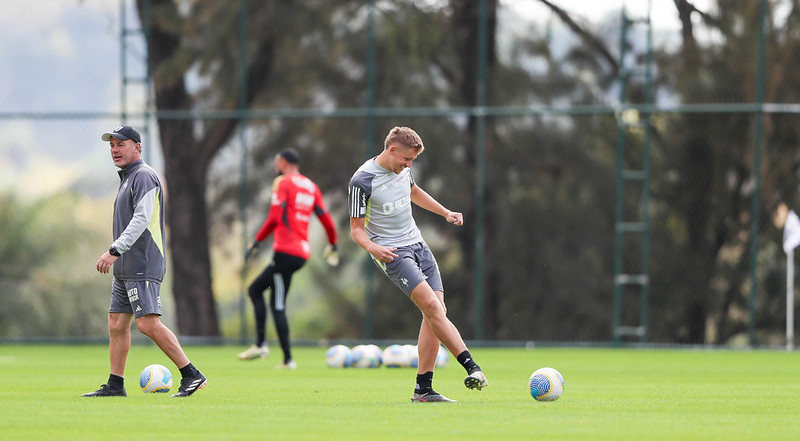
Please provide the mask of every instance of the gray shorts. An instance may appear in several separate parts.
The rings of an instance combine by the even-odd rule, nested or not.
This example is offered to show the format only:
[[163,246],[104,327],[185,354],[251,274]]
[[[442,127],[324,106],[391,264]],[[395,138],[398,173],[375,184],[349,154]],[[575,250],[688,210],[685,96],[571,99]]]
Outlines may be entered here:
[[384,263],[372,258],[376,265],[386,274],[388,278],[408,296],[421,283],[426,280],[434,291],[443,291],[443,285],[437,262],[431,251],[424,241],[408,246],[399,247],[395,252],[399,257],[388,263]]
[[124,281],[120,280],[115,277],[112,281],[112,292],[109,313],[132,313],[136,319],[150,314],[162,315],[162,309],[160,295],[160,283],[149,281]]

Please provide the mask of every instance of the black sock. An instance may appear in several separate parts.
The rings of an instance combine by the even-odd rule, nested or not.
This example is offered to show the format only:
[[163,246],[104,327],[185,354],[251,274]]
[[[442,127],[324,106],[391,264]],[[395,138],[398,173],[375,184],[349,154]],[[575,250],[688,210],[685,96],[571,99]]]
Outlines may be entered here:
[[433,372],[429,371],[423,374],[417,374],[416,378],[415,393],[422,394],[427,393],[432,391],[432,382]]
[[472,358],[471,355],[467,349],[457,356],[457,361],[464,367],[468,374],[472,374],[473,372],[482,370]]
[[110,373],[107,385],[110,387],[117,389],[125,387],[124,386],[124,378]]
[[191,362],[190,363],[182,368],[179,369],[180,373],[181,373],[182,377],[195,376],[196,372],[196,368],[193,366]]

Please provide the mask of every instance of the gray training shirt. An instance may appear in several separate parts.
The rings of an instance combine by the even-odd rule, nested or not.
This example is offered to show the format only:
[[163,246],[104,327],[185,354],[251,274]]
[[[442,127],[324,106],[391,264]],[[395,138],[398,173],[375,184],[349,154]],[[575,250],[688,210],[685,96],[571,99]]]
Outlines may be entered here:
[[155,171],[141,160],[137,160],[118,172],[121,182],[114,205],[113,224],[113,246],[122,254],[114,264],[113,277],[122,280],[147,280],[161,283],[166,271],[165,248],[165,225],[162,187]]
[[350,218],[365,218],[365,230],[369,238],[378,245],[390,247],[398,247],[410,245],[423,241],[422,235],[416,224],[412,215],[411,196],[411,189],[414,183],[410,168],[405,168],[399,175],[385,169],[376,163],[373,158],[366,161],[355,173],[350,181],[348,189],[348,203]]

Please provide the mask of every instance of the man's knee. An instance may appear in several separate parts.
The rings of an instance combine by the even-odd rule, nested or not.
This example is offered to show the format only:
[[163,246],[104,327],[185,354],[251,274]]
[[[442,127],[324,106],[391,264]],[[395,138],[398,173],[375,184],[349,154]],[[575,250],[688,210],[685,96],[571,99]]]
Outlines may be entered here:
[[108,319],[108,328],[111,333],[124,333],[129,331],[132,318],[132,314],[114,313],[110,313]]
[[144,316],[137,319],[136,320],[137,329],[143,334],[149,337],[155,333],[159,327],[163,326],[158,315],[154,314],[150,314]]
[[417,288],[412,293],[412,299],[425,316],[429,316],[444,315],[445,313],[444,305],[432,290]]
[[248,295],[250,299],[255,301],[256,300],[263,297],[264,288],[253,283],[248,288]]

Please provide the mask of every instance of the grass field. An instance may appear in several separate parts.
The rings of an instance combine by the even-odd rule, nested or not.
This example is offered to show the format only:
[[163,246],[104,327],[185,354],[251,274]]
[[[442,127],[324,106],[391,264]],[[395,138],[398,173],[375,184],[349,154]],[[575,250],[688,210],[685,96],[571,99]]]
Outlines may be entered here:
[[[188,399],[175,399],[163,394],[142,394],[138,388],[138,372],[149,363],[163,363],[179,378],[177,370],[155,346],[139,345],[132,347],[126,377],[128,398],[80,398],[80,394],[94,390],[108,378],[108,359],[106,346],[0,345],[0,437],[4,440],[265,440],[355,440],[436,439],[498,440],[535,439],[570,440],[790,440],[800,439],[800,354],[775,351],[732,351],[545,348],[541,349],[472,349],[491,385],[480,392],[463,387],[464,370],[451,358],[450,365],[435,372],[434,387],[460,404],[411,404],[414,370],[406,368],[330,369],[324,363],[325,348],[295,348],[298,371],[274,371],[279,359],[275,346],[269,359],[243,362],[236,359],[237,347],[186,347],[189,357],[209,377],[209,385]],[[527,379],[534,369],[545,366],[555,367],[565,376],[566,388],[561,400],[550,403],[535,402],[527,392]]]

